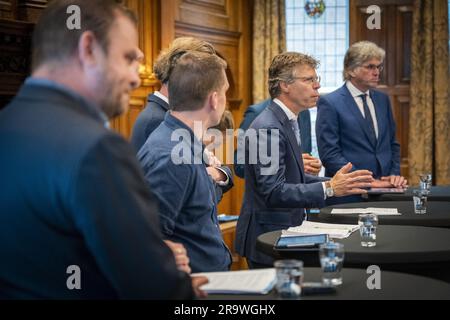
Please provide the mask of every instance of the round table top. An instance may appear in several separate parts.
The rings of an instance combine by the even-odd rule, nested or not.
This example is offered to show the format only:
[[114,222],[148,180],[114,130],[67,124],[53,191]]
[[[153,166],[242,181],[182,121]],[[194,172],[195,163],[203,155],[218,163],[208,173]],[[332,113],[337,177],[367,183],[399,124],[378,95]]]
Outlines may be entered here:
[[[412,201],[413,191],[418,189],[417,187],[415,188],[409,188],[402,194],[389,193],[381,194],[373,194],[367,195],[368,201]],[[428,201],[450,201],[450,186],[432,186],[430,190],[431,191],[428,197]]]
[[[388,300],[399,299],[405,299],[409,300],[420,299],[429,299],[433,300],[444,299],[450,299],[450,284],[442,281],[420,276],[381,270],[380,281],[381,289],[370,290],[367,286],[367,281],[371,274],[367,274],[365,269],[359,269],[343,268],[342,272],[343,280],[343,284],[338,286],[335,293],[319,294],[304,296],[301,297],[302,300],[335,300],[344,299],[373,300],[384,299]],[[269,294],[263,295],[225,295],[213,294],[209,295],[207,299],[212,300],[218,299],[223,300],[236,300],[277,299],[276,291],[272,290]],[[304,282],[320,282],[322,273],[320,268],[304,268]]]
[[434,227],[443,227],[450,228],[450,202],[437,201],[439,202],[427,201],[427,214],[414,214],[413,201],[399,201],[367,202],[351,203],[335,205],[327,207],[321,209],[318,215],[310,215],[311,220],[314,221],[330,223],[353,224],[358,224],[358,214],[331,214],[332,208],[366,208],[370,207],[381,208],[397,208],[402,215],[398,216],[379,216],[379,224],[384,225],[408,225]]
[[[382,225],[377,228],[377,246],[369,248],[360,246],[360,235],[358,230],[345,239],[335,239],[336,242],[343,243],[345,252],[344,265],[353,266],[357,265],[361,266],[389,264],[406,265],[415,263],[418,264],[450,262],[450,229],[409,226],[394,226]],[[259,235],[256,245],[256,249],[276,259],[283,258],[293,258],[304,260],[306,266],[318,266],[319,262],[318,251],[313,251],[307,252],[298,250],[292,251],[275,251],[274,246],[282,231],[273,231]]]

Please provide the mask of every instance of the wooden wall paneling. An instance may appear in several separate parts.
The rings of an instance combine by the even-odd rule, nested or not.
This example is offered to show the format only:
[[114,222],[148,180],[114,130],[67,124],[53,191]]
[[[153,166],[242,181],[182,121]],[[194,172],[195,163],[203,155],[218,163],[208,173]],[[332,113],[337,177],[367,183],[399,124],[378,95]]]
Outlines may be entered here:
[[17,12],[18,0],[0,0],[0,19],[4,19],[15,20],[17,19]]
[[238,1],[226,0],[177,0],[178,5],[178,9],[175,16],[177,21],[192,24],[199,24],[199,22],[206,27],[222,30],[237,31],[237,26],[238,16],[230,13],[236,13],[239,5]]
[[47,0],[18,0],[18,19],[21,20],[36,23],[41,13],[46,7],[47,6],[49,1]]
[[130,138],[134,123],[140,111],[144,110],[146,103],[148,94],[154,91],[159,87],[159,83],[155,78],[153,74],[153,63],[160,48],[159,17],[159,1],[153,0],[128,0],[123,3],[137,15],[138,19],[139,46],[144,54],[144,59],[139,71],[142,83],[138,89],[132,92],[129,105],[129,109],[125,114],[118,118],[114,119],[111,123],[112,128],[127,138]]
[[5,106],[16,93],[25,79],[29,75],[31,60],[31,35],[33,28],[33,24],[25,22],[9,20],[0,20],[0,109]]

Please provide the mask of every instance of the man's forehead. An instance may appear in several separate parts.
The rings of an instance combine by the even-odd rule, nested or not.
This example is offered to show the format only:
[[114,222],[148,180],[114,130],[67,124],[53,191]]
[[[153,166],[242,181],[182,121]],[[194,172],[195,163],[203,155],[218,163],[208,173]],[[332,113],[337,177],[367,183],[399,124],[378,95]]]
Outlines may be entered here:
[[366,59],[365,63],[372,64],[378,64],[382,63],[382,60],[381,60],[377,58],[371,58],[367,60]]
[[312,67],[308,65],[304,64],[300,65],[297,65],[294,69],[294,74],[298,76],[307,74],[308,75],[312,75],[316,74],[316,70]]

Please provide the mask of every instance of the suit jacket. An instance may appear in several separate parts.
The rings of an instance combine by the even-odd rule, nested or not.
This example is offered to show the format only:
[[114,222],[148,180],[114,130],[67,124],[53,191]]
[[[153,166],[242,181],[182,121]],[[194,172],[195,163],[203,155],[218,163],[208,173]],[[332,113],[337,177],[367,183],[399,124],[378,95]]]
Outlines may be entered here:
[[[324,190],[321,182],[328,179],[305,174],[301,155],[302,151],[296,140],[294,132],[285,113],[276,103],[272,102],[253,122],[249,128],[256,129],[259,147],[267,143],[269,147],[279,131],[278,152],[272,150],[279,164],[275,171],[270,174],[263,171],[272,165],[265,164],[258,155],[255,165],[250,162],[250,142],[246,143],[245,186],[245,194],[240,216],[237,226],[236,235],[236,249],[239,254],[257,263],[272,265],[273,259],[265,254],[258,252],[255,248],[257,238],[260,234],[271,231],[285,229],[291,226],[300,225],[304,219],[305,212],[304,208],[320,207],[324,206]],[[269,130],[267,136],[263,133],[265,129]]]
[[[16,299],[34,299],[148,298],[159,299],[192,297],[192,291],[189,277],[178,271],[171,250],[163,243],[155,203],[149,192],[132,147],[120,136],[105,128],[96,109],[75,93],[53,86],[27,82],[8,106],[0,114],[0,219],[0,297]],[[69,290],[65,282],[73,283],[69,278],[74,271],[65,272],[72,265],[77,265],[81,271],[81,290]]]
[[[298,121],[300,130],[302,149],[304,153],[311,153],[312,149],[311,134],[311,123],[310,114],[309,110],[305,110],[299,114]],[[265,108],[271,104],[272,99],[267,99],[259,103],[252,105],[248,107],[244,114],[243,120],[239,128],[246,131],[254,120]],[[237,176],[244,178],[244,164],[237,164],[237,152],[235,152],[235,161],[234,170]]]
[[[132,133],[131,142],[138,152],[153,131],[162,123],[169,108],[169,104],[154,94],[150,94],[148,97],[148,101],[146,107],[139,115],[134,125]],[[228,185],[220,186],[215,183],[216,195],[219,202],[222,198],[224,193],[230,190],[234,185],[234,180],[232,172],[230,168],[226,166],[222,166],[220,167],[228,177],[229,181]]]
[[389,98],[386,94],[370,89],[370,95],[375,107],[379,135],[375,145],[369,138],[369,129],[365,124],[364,118],[345,84],[335,91],[320,98],[318,102],[318,113],[316,123],[316,133],[320,158],[326,170],[326,176],[332,176],[344,165],[348,162],[352,162],[354,170],[365,169],[372,171],[375,178],[379,178],[383,176],[400,175],[400,147],[396,139],[396,126],[390,104]]
[[150,135],[161,123],[164,119],[165,114],[169,109],[169,105],[163,100],[154,94],[150,94],[147,99],[147,104],[143,111],[139,114],[136,120],[132,131],[131,142],[137,152],[140,149]]

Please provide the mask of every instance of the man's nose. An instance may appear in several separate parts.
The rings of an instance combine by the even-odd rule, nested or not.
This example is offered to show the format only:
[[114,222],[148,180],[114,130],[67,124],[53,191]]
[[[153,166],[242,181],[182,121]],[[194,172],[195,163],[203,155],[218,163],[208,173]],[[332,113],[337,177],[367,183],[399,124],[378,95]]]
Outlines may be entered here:
[[132,90],[137,89],[139,87],[141,83],[141,79],[139,75],[139,71],[137,70],[133,70],[132,72],[130,84]]

